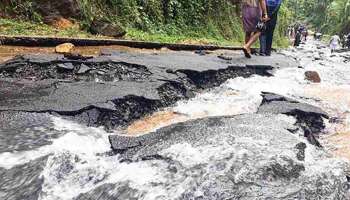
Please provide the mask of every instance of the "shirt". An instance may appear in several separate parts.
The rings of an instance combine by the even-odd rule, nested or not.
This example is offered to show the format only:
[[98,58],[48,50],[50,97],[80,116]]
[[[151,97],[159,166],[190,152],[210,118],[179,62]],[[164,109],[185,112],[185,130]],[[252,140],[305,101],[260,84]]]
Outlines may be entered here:
[[283,0],[266,0],[267,6],[272,7],[277,7],[281,5],[282,1]]
[[279,8],[282,3],[283,0],[266,0],[267,9],[268,11],[268,15],[271,17],[276,14],[277,14],[277,12]]
[[335,36],[332,36],[330,41],[331,45],[338,45],[340,41],[340,37],[337,35],[333,35]]

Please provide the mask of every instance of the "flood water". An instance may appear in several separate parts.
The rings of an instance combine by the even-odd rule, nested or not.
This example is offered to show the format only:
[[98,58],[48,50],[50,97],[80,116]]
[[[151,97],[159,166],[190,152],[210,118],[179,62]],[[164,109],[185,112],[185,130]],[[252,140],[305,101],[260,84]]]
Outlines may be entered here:
[[[112,154],[107,132],[102,128],[88,127],[53,116],[49,116],[51,125],[34,124],[23,129],[24,134],[44,133],[50,136],[46,145],[37,145],[28,138],[24,143],[28,144],[28,148],[21,150],[11,150],[10,144],[0,154],[0,199],[29,199],[52,200],[87,199],[142,199],[147,200],[164,199],[308,199],[308,194],[298,193],[303,188],[307,188],[306,193],[313,191],[312,184],[320,179],[319,174],[330,174],[322,181],[324,193],[318,189],[320,199],[346,199],[347,197],[336,192],[337,183],[331,180],[339,180],[344,174],[344,164],[350,160],[350,61],[346,60],[350,52],[331,54],[329,48],[323,48],[321,43],[311,41],[299,49],[288,49],[278,52],[295,59],[303,67],[283,68],[276,71],[272,77],[253,76],[249,78],[239,78],[231,79],[220,86],[198,94],[195,98],[178,102],[175,106],[167,108],[134,123],[128,127],[127,133],[131,135],[141,135],[177,123],[206,117],[239,115],[237,121],[244,121],[237,127],[222,128],[224,138],[215,138],[216,132],[211,133],[216,140],[207,143],[203,146],[196,146],[185,143],[177,143],[161,151],[161,155],[166,155],[176,161],[177,173],[172,173],[173,166],[161,160],[150,160],[134,162],[122,162],[120,156]],[[277,150],[282,144],[268,144],[279,131],[278,127],[292,127],[295,121],[292,117],[278,116],[267,119],[260,115],[254,116],[262,100],[261,92],[272,92],[320,107],[333,117],[339,119],[339,123],[328,123],[321,143],[326,148],[322,150],[309,146],[306,153],[305,168],[310,174],[303,173],[298,180],[288,179],[282,181],[271,178],[272,185],[264,181],[260,182],[255,176],[262,172],[258,165],[265,163],[263,155],[269,157],[288,154],[288,146],[286,152]],[[252,132],[259,131],[268,138],[271,134],[270,140],[262,138],[254,141],[249,136],[238,138],[234,147],[230,146],[228,130],[235,129],[247,130],[243,127],[248,127]],[[321,83],[311,83],[305,79],[304,71],[317,71],[322,79]],[[220,185],[227,176],[229,170],[236,185]],[[303,137],[285,134],[285,141],[306,141]],[[244,161],[245,157],[250,158],[261,155],[261,159]],[[3,49],[0,52],[7,57],[14,56]],[[245,116],[253,118],[251,124],[245,122]],[[50,48],[42,48],[39,52],[52,52]],[[236,188],[241,194],[232,194],[232,188]],[[89,49],[88,53],[95,54],[96,49]],[[256,152],[249,150],[256,145]],[[251,188],[251,194],[243,188]],[[209,128],[204,131],[218,130]],[[15,136],[13,140],[20,141]],[[246,171],[238,171],[242,168]],[[272,128],[265,125],[270,124]],[[18,51],[23,53],[23,49]]]

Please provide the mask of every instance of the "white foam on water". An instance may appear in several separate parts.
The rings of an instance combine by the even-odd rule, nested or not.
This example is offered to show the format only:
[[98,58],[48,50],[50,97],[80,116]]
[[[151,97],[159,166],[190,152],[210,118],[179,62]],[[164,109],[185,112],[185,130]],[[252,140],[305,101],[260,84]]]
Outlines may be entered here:
[[59,138],[53,140],[51,145],[47,145],[34,150],[29,151],[15,152],[6,152],[0,154],[0,167],[8,169],[18,165],[26,163],[30,161],[49,154],[54,154],[58,152],[70,151],[73,152],[90,155],[93,155],[97,153],[105,152],[110,150],[110,145],[108,141],[108,134],[101,128],[97,128],[87,127],[56,117],[52,117],[54,125],[54,129],[60,131],[68,131],[66,134]]
[[[328,153],[328,157],[323,157],[323,159],[319,159],[323,154],[324,156],[324,150],[320,150],[320,149],[312,145],[307,145],[307,147],[305,150],[305,165],[306,171],[305,175],[311,177],[315,175],[316,174],[331,174],[339,176],[344,173],[344,169],[348,169],[347,161],[345,159],[337,158]],[[333,166],[331,167],[328,166]]]
[[256,112],[262,100],[261,92],[270,92],[287,96],[292,96],[303,93],[303,86],[307,83],[302,75],[303,71],[302,69],[292,68],[286,68],[276,71],[273,77],[253,76],[249,78],[241,78],[241,77],[229,80],[225,84],[206,93],[199,95],[193,99],[178,103],[174,110],[179,113],[185,114],[193,118],[212,116],[237,115],[239,114],[252,113]]
[[244,91],[236,90],[229,88],[226,85],[206,93],[199,95],[193,99],[186,101],[179,102],[173,111],[189,116],[191,118],[197,118],[209,116],[213,116],[236,115],[246,113],[255,112],[262,99],[261,96],[257,96],[254,94]]
[[[86,127],[57,118],[55,125],[55,130],[70,130],[67,134],[54,141],[52,145],[46,146],[34,151],[24,152],[21,159],[7,163],[7,167],[10,168],[17,164],[24,163],[44,155],[51,154],[41,175],[44,179],[42,191],[39,199],[44,200],[70,200],[81,193],[85,193],[91,191],[104,184],[129,182],[130,187],[146,192],[142,199],[151,200],[166,195],[169,191],[161,187],[154,186],[154,185],[167,182],[166,174],[163,174],[167,167],[160,161],[141,162],[131,163],[120,163],[118,156],[105,156],[100,154],[110,151],[110,145],[107,138],[108,134],[103,129]],[[21,157],[15,153],[8,156],[15,158]],[[185,185],[180,187],[186,188]]]

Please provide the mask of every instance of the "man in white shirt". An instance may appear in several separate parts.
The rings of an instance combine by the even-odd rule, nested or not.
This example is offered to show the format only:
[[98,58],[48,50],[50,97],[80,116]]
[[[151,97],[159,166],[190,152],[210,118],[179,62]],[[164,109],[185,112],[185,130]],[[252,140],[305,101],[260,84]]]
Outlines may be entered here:
[[333,35],[330,40],[330,45],[329,43],[331,50],[332,54],[336,49],[338,49],[340,45],[340,37],[337,35]]

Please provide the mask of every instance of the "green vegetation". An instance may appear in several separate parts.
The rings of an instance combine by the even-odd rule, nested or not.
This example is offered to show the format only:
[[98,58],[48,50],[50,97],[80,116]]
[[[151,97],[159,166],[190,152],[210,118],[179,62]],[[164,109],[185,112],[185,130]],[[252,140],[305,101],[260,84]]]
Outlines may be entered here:
[[57,29],[51,26],[47,25],[43,23],[30,21],[16,20],[10,19],[0,18],[0,34],[5,35],[22,35],[29,36],[27,35],[36,36],[45,36],[68,37],[77,37],[84,38],[91,37],[91,34],[89,34],[85,31],[79,29],[79,27],[74,27],[62,30]]
[[[6,20],[2,19],[0,22],[0,33],[12,35],[45,35],[74,36],[91,37],[86,31],[91,23],[95,19],[105,19],[114,23],[118,23],[125,27],[127,31],[126,39],[131,39],[149,41],[155,41],[177,43],[198,43],[228,45],[238,45],[243,42],[244,36],[240,19],[240,11],[239,0],[149,0],[145,1],[137,0],[77,0],[82,11],[80,17],[73,19],[79,22],[79,26],[67,30],[59,31],[53,28],[47,26],[42,23],[42,18],[33,5],[33,0],[4,0],[8,1],[7,6],[1,6],[5,12],[14,14],[18,20]],[[276,45],[284,47],[288,45],[288,41],[285,37],[285,30],[291,20],[292,12],[285,4],[281,9],[279,21],[279,25],[276,32]],[[79,31],[80,26],[85,31]]]
[[289,0],[288,5],[293,11],[295,18],[308,23],[313,26],[315,30],[320,31],[327,34],[335,34],[346,33],[350,32],[350,0]]
[[198,44],[204,44],[227,45],[240,45],[240,41],[236,39],[232,38],[231,40],[220,37],[222,35],[212,36],[194,32],[186,32],[182,34],[170,34],[158,32],[149,32],[140,30],[133,28],[128,28],[127,34],[124,38],[128,39],[146,41],[158,41],[168,43],[175,43]]

